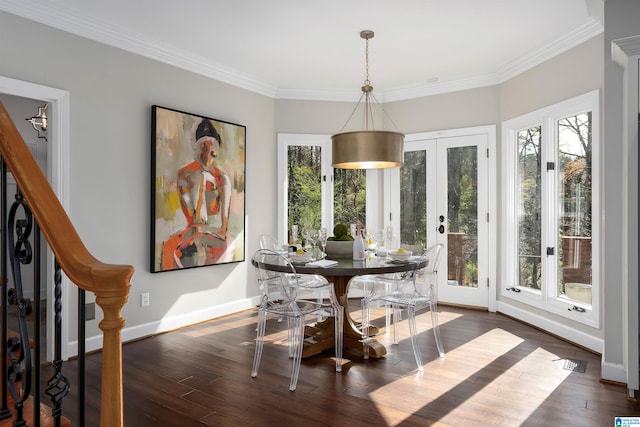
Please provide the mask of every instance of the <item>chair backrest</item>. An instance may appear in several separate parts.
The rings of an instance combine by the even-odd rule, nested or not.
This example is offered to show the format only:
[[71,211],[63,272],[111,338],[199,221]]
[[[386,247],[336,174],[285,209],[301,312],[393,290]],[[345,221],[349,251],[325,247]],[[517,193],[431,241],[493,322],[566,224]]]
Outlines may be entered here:
[[420,245],[401,244],[400,248],[410,251],[415,255],[419,255],[424,253],[424,246]]
[[421,258],[426,261],[426,266],[415,274],[414,286],[417,293],[421,295],[437,299],[437,273],[444,245],[442,244],[435,244],[426,249]]
[[263,300],[271,301],[280,300],[283,302],[292,301],[297,298],[298,280],[299,276],[288,258],[271,249],[258,249],[252,257],[252,263],[255,267],[258,284],[263,296]]
[[277,251],[282,249],[276,238],[270,235],[266,234],[263,234],[259,236],[259,247],[262,249],[269,249]]

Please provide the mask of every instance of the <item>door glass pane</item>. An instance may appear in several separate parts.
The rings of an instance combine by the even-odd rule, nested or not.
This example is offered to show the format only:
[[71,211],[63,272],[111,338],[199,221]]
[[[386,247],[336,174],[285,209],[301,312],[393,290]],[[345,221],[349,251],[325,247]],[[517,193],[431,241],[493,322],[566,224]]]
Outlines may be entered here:
[[334,212],[334,224],[341,223],[347,225],[354,224],[359,220],[363,226],[366,225],[366,170],[350,169],[334,169],[334,202],[333,206]]
[[321,222],[321,146],[289,146],[287,167],[288,181],[288,231],[294,223],[299,227],[299,240],[303,230],[312,229],[319,229]]
[[426,220],[427,216],[426,195],[426,151],[411,151],[404,154],[404,164],[401,168],[400,173],[400,221],[401,225],[400,236],[400,242],[409,245],[415,245],[426,248]]
[[478,249],[477,232],[478,228],[477,193],[477,147],[472,145],[467,147],[456,147],[447,149],[447,176],[448,262],[448,284],[457,286],[478,287]]
[[537,126],[517,132],[518,150],[518,197],[519,201],[518,220],[518,254],[519,264],[518,285],[538,290],[541,289],[542,268],[541,263],[541,199],[541,127]]
[[559,175],[558,185],[560,206],[559,219],[559,273],[558,294],[579,302],[591,304],[592,261],[591,254],[592,219],[591,200],[592,189],[591,146],[591,112],[560,119],[558,123]]

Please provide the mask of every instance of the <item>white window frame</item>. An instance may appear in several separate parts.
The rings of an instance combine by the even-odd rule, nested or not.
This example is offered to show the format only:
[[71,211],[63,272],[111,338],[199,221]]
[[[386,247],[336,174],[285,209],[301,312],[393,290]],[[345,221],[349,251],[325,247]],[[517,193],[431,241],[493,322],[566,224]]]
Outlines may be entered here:
[[[331,135],[315,134],[299,134],[279,133],[277,137],[277,237],[279,241],[287,242],[288,230],[288,191],[287,158],[289,146],[320,146],[322,151],[321,175],[326,178],[321,181],[321,203],[322,207],[321,226],[328,229],[331,235],[334,220],[333,209],[334,194],[333,189],[333,169],[331,165],[332,151]],[[381,191],[380,187],[379,172],[375,170],[367,170],[366,177],[366,214],[367,224],[380,224],[380,204],[378,200],[383,200],[377,196]]]
[[[600,154],[600,108],[599,91],[595,90],[579,96],[503,122],[502,129],[502,170],[503,174],[502,203],[502,265],[501,296],[514,300],[595,328],[600,328],[601,281],[600,276],[600,187],[601,177]],[[555,142],[559,119],[591,110],[592,128],[592,298],[592,305],[577,303],[557,295],[557,255],[543,259],[543,270],[544,274],[541,291],[518,286],[518,163],[518,151],[517,134],[520,130],[542,125],[542,165],[552,162],[558,165],[558,154]],[[543,200],[543,240],[552,241],[557,229],[557,214],[558,206],[556,174],[543,172],[542,183],[544,189]],[[520,292],[514,292],[507,289],[515,288]],[[585,311],[573,310],[574,306]],[[549,147],[556,147],[552,153]],[[553,187],[556,191],[548,191]]]
[[288,235],[288,179],[287,172],[288,150],[288,146],[320,146],[322,151],[322,156],[321,175],[328,177],[321,182],[321,188],[322,222],[321,227],[326,227],[333,222],[333,212],[331,208],[331,200],[333,200],[333,185],[326,186],[326,182],[333,182],[333,174],[330,163],[331,155],[331,140],[330,135],[304,134],[278,134],[277,142],[277,237],[279,241],[286,242]]

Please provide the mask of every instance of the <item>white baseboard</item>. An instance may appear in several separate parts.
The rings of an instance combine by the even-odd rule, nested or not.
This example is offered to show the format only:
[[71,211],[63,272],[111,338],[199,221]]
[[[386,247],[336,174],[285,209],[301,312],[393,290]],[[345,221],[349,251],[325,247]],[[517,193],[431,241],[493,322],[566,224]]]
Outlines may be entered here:
[[[565,325],[531,313],[499,300],[498,305],[498,311],[510,316],[518,319],[582,346],[603,355],[604,340],[587,334],[581,331],[576,330]],[[620,364],[616,364],[605,362],[603,357],[601,363],[601,379],[627,384],[627,376],[625,367]]]
[[[123,343],[160,333],[166,332],[244,310],[257,306],[260,302],[260,296],[256,297],[240,300],[225,304],[211,307],[206,309],[177,316],[163,318],[157,321],[131,327],[125,327],[122,332],[122,339]],[[97,336],[87,337],[85,343],[87,352],[98,350],[102,348],[102,334]],[[68,343],[67,350],[70,356],[77,355],[78,349],[78,342],[76,340]]]
[[596,337],[570,327],[566,325],[532,313],[502,301],[498,301],[497,311],[518,319],[556,335],[600,354],[604,353],[603,352],[604,343],[603,339]]
[[622,364],[615,364],[603,361],[601,364],[601,378],[607,380],[627,384],[626,370]]

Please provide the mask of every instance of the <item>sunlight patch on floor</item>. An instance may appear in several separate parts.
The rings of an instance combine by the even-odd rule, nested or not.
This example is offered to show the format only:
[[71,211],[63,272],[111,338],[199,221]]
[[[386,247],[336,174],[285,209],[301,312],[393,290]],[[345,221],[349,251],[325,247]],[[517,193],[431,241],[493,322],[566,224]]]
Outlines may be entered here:
[[[494,329],[446,353],[445,361],[438,359],[427,363],[422,374],[415,370],[395,382],[387,384],[377,389],[370,394],[372,400],[376,405],[389,426],[396,425],[405,419],[398,419],[396,415],[402,413],[414,413],[431,403],[437,404],[439,399],[455,391],[456,386],[470,380],[473,376],[522,343],[523,339],[501,329]],[[448,419],[452,422],[456,420],[465,419],[455,414],[459,405],[465,406],[473,396],[466,397],[462,396],[459,401],[440,421]],[[390,407],[389,396],[394,396],[393,407],[401,406],[402,412],[397,412]],[[447,396],[446,402],[450,402],[452,398]],[[412,388],[408,385],[413,384]]]
[[[482,391],[486,394],[488,388],[490,391],[489,396],[496,396],[496,401],[508,402],[516,414],[518,424],[525,422],[535,411],[539,406],[543,404],[571,373],[570,371],[563,369],[564,361],[561,357],[542,348],[538,347],[484,387]],[[527,384],[526,388],[522,386],[523,383]],[[553,361],[552,366],[548,361]]]

